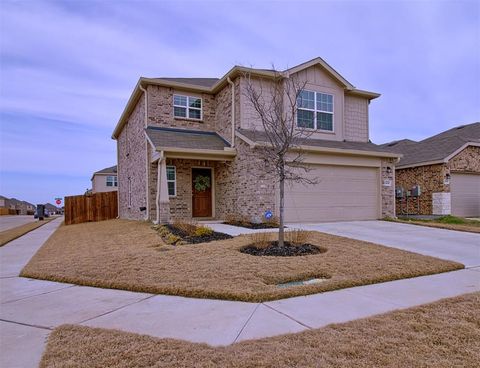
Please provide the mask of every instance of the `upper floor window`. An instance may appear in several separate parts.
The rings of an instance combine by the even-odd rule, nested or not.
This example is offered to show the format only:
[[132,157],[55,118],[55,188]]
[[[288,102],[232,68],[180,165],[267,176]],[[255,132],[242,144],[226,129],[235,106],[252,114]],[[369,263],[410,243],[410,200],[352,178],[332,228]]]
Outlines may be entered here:
[[186,118],[200,120],[202,119],[202,99],[197,97],[180,95],[174,95],[173,99],[174,117]]
[[303,90],[299,94],[297,100],[297,126],[301,128],[316,129],[326,131],[333,131],[333,95],[318,92]]
[[107,176],[106,179],[106,186],[111,187],[118,187],[117,176]]
[[168,166],[166,167],[167,179],[168,195],[171,196],[176,196],[176,170],[175,166]]

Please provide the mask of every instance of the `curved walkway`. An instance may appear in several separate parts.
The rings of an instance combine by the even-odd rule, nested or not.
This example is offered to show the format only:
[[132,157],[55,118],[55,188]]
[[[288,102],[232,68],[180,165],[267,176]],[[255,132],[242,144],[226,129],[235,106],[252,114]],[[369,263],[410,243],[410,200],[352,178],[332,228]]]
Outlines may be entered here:
[[226,345],[243,340],[258,338],[322,327],[328,324],[342,322],[421,304],[480,290],[480,267],[452,272],[353,288],[263,303],[252,303],[188,298],[95,288],[17,277],[22,268],[59,225],[62,219],[58,219],[0,248],[0,367],[36,367],[43,351],[46,338],[51,330],[57,326],[66,323],[80,324],[97,327],[112,328],[160,337],[169,337],[217,345]]

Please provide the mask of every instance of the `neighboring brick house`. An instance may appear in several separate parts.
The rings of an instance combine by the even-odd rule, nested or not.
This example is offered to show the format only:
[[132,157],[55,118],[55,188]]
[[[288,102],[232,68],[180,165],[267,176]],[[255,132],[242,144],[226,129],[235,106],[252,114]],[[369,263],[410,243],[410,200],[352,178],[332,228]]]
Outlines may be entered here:
[[92,183],[92,193],[103,192],[117,191],[118,189],[117,165],[110,167],[98,171],[93,174],[91,179]]
[[303,91],[305,104],[296,112],[299,129],[309,128],[312,133],[302,148],[305,153],[304,161],[311,169],[308,174],[320,178],[318,184],[307,186],[296,184],[286,186],[286,222],[375,219],[395,215],[394,194],[394,167],[400,155],[385,150],[369,141],[368,107],[371,100],[377,98],[379,94],[357,89],[319,57],[282,72],[235,66],[221,78],[140,78],[111,137],[117,140],[119,199],[119,218],[151,220],[155,222],[165,222],[180,218],[223,219],[230,214],[244,215],[255,221],[261,220],[267,210],[277,214],[278,188],[274,178],[266,174],[265,161],[259,152],[258,146],[264,143],[260,123],[245,93],[247,72],[254,82],[272,84],[281,72],[281,82],[289,83],[291,76],[306,83]]
[[[384,144],[384,148],[404,155],[396,167],[396,186],[404,192],[396,199],[397,214],[444,215],[451,214],[459,216],[480,216],[480,122],[456,127],[418,142],[412,141],[407,139]],[[417,185],[420,186],[420,196],[407,196],[407,192]]]
[[0,196],[0,208],[7,209],[9,214],[24,215],[33,215],[36,208],[34,205],[26,201],[22,201],[15,198],[7,198],[3,196]]

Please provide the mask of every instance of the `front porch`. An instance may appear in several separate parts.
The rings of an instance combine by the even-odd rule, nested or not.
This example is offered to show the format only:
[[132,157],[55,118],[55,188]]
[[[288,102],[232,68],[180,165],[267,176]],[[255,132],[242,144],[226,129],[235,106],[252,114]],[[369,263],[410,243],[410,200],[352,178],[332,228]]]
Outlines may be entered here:
[[150,184],[150,220],[157,223],[167,223],[178,219],[185,220],[195,219],[202,220],[215,220],[224,218],[227,212],[226,203],[227,188],[230,175],[228,161],[204,160],[176,158],[166,158],[161,161],[151,163],[150,168],[151,177]]

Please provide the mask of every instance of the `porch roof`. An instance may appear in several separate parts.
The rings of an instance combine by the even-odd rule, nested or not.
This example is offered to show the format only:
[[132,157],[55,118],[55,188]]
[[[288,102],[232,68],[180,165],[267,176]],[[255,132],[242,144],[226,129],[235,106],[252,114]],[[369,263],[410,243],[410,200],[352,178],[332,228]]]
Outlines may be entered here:
[[199,158],[206,159],[210,157],[213,159],[231,159],[236,153],[235,149],[231,148],[230,143],[215,132],[182,129],[158,127],[148,126],[145,130],[147,138],[150,143],[155,150],[164,152],[168,157],[185,158]]

